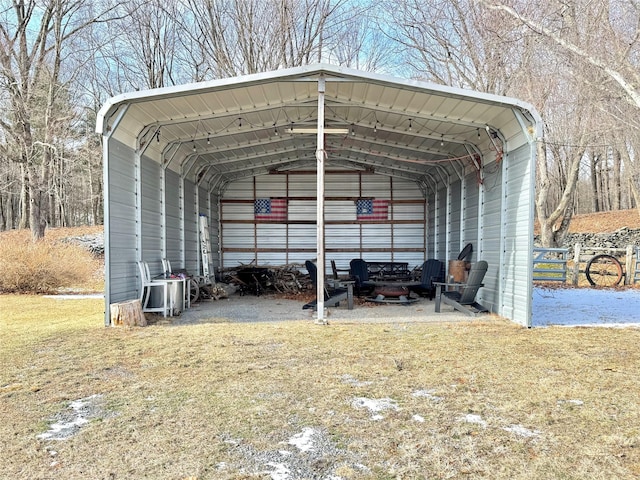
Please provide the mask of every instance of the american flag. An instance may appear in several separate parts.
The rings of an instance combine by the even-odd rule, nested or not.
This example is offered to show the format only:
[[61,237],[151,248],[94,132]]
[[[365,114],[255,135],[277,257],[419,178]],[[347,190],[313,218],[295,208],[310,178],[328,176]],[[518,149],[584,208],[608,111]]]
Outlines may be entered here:
[[368,199],[358,199],[356,202],[356,218],[359,220],[388,220],[388,208],[389,204],[388,200]]
[[287,221],[287,198],[261,198],[254,201],[254,217],[256,220]]

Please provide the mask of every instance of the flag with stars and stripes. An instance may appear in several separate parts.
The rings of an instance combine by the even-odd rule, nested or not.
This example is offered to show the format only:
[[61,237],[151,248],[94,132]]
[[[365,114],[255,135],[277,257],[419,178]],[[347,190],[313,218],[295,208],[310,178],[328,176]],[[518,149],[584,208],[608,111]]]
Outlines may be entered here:
[[370,199],[358,199],[356,202],[356,216],[357,220],[388,220],[388,212],[389,202],[388,200]]
[[283,221],[287,220],[287,198],[259,198],[254,201],[254,217],[256,220]]

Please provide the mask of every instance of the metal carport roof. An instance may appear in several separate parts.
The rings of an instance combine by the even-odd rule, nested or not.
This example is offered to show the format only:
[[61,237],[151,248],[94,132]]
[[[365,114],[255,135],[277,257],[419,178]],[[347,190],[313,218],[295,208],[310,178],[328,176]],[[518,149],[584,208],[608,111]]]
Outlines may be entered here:
[[[540,135],[541,122],[532,106],[515,99],[448,87],[323,64],[319,64],[239,77],[123,94],[109,99],[99,112],[96,131],[104,136],[106,145],[112,138],[134,150],[138,158],[144,155],[208,191],[221,194],[228,183],[243,177],[309,167],[332,166],[410,179],[418,184],[425,193],[462,177],[470,171],[476,171],[481,184],[484,164],[501,159],[506,152],[534,142]],[[105,146],[105,173],[108,169],[108,150]],[[318,210],[318,226],[322,227],[322,212]],[[321,230],[318,239],[318,252],[322,250]],[[320,289],[324,280],[318,277]],[[318,198],[322,195],[319,181]],[[324,269],[318,264],[320,276]]]
[[213,189],[222,189],[226,183],[239,177],[296,168],[316,162],[316,129],[318,116],[318,78],[325,78],[325,127],[339,129],[347,133],[326,135],[327,163],[376,171],[383,174],[410,178],[426,186],[432,185],[448,175],[459,175],[462,168],[469,165],[477,166],[485,155],[493,156],[505,140],[512,142],[511,149],[537,136],[537,122],[532,107],[519,100],[321,64],[240,77],[124,94],[110,99],[99,112],[96,131],[104,134],[119,120],[114,137],[161,160],[170,168]]

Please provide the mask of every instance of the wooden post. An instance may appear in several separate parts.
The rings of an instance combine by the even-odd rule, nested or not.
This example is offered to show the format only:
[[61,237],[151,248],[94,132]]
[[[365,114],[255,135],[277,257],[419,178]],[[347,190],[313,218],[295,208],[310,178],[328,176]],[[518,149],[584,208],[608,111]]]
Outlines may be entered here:
[[574,286],[578,285],[580,269],[580,251],[581,247],[580,244],[576,244],[575,246],[574,261],[574,269],[572,282]]
[[147,324],[146,319],[142,310],[142,306],[139,299],[137,299],[110,305],[110,317],[112,326],[146,326]]
[[625,275],[624,281],[624,285],[629,285],[633,283],[634,276],[635,272],[633,259],[634,249],[633,245],[628,245],[626,250]]

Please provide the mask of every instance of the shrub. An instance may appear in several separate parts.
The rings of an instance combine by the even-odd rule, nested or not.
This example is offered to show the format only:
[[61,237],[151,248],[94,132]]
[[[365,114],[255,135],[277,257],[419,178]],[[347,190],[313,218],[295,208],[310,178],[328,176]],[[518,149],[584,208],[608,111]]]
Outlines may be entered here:
[[62,288],[94,286],[96,282],[95,273],[99,267],[98,263],[89,252],[79,246],[46,238],[37,242],[32,242],[28,231],[12,231],[3,233],[0,237],[0,293],[52,293]]

